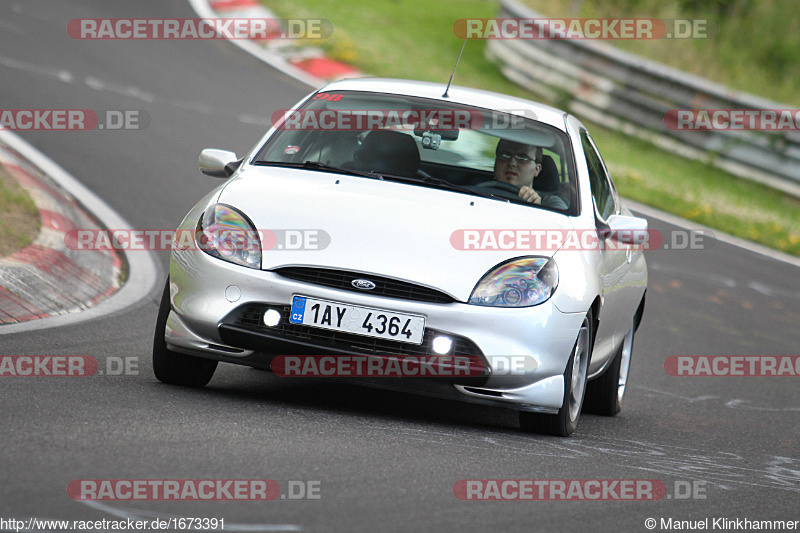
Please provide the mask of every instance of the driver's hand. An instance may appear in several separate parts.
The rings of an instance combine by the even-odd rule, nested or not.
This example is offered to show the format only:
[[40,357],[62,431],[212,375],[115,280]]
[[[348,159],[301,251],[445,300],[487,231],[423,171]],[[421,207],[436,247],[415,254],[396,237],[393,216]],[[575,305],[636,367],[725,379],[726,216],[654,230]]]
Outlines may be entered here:
[[522,186],[519,191],[518,196],[530,203],[541,204],[541,197],[532,187],[526,186]]

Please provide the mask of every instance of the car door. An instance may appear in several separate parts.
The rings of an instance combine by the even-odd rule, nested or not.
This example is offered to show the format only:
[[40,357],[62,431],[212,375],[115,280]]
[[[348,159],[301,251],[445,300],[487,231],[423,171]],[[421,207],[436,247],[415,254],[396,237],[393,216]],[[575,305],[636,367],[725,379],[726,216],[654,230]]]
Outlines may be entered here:
[[[614,354],[614,349],[621,341],[630,321],[631,314],[626,308],[625,283],[629,270],[630,248],[615,241],[603,240],[600,249],[601,258],[599,270],[601,306],[598,316],[598,323],[593,354],[589,369],[589,374],[599,371]],[[580,134],[583,150],[589,173],[597,230],[601,232],[609,216],[620,213],[621,203],[602,159],[588,131],[581,129]]]

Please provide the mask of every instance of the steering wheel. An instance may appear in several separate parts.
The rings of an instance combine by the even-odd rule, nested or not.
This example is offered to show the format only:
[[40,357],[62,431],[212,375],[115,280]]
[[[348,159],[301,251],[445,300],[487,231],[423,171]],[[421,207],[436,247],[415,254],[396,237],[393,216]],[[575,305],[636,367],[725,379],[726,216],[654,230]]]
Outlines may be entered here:
[[484,188],[495,189],[494,191],[490,191],[491,193],[501,197],[509,199],[520,200],[518,194],[521,188],[512,184],[494,180],[489,180],[475,185],[476,188]]

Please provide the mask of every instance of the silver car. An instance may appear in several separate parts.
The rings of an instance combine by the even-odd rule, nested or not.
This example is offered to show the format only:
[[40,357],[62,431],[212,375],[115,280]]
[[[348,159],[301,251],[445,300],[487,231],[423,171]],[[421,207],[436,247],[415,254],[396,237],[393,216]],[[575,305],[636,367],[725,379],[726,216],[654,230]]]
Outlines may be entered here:
[[[581,410],[606,415],[618,414],[626,387],[634,337],[643,313],[648,273],[642,247],[647,238],[647,222],[625,210],[590,134],[574,116],[544,105],[487,91],[402,80],[362,79],[335,82],[305,97],[292,109],[274,113],[272,128],[243,159],[224,150],[203,150],[198,161],[202,173],[226,179],[191,209],[177,230],[154,338],[153,363],[156,378],[167,383],[202,387],[210,381],[219,361],[270,369],[282,376],[302,362],[303,373],[518,410],[521,429],[564,436],[574,433]],[[400,373],[354,371],[359,360],[370,361],[369,369],[401,368]],[[323,359],[347,364],[322,366]]]

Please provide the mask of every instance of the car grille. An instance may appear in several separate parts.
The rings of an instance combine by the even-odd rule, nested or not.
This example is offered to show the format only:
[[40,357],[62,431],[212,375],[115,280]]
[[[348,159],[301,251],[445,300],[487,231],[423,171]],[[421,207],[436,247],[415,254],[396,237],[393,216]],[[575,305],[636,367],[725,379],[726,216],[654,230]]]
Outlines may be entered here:
[[[290,305],[248,304],[233,316],[233,324],[257,332],[266,333],[290,340],[310,343],[323,349],[328,348],[347,351],[356,354],[403,355],[431,355],[430,341],[441,332],[426,328],[422,344],[418,345],[400,342],[387,339],[367,337],[350,333],[317,328],[289,322]],[[474,355],[483,358],[482,352],[471,340],[460,336],[444,333],[454,341],[452,355]],[[263,313],[270,308],[279,310],[282,316],[280,323],[274,327],[268,327],[263,324]]]
[[[386,297],[435,303],[451,303],[457,301],[447,294],[437,290],[426,287],[381,276],[367,275],[357,272],[307,267],[285,267],[272,271],[281,276],[298,281],[366,294]],[[368,291],[354,287],[351,282],[356,279],[367,279],[375,283],[376,287]]]

